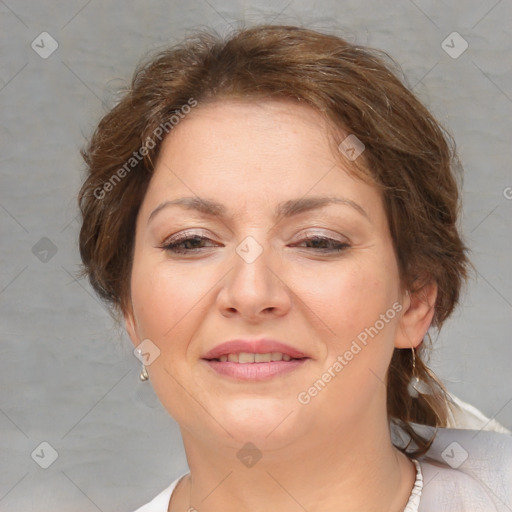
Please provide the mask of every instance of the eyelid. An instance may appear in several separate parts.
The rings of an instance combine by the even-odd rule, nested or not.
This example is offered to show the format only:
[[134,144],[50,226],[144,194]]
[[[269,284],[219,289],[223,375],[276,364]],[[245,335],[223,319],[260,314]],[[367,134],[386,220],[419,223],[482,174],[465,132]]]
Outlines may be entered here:
[[164,239],[163,244],[167,244],[181,240],[190,237],[195,237],[193,236],[199,237],[212,238],[205,231],[200,228],[190,228],[177,233],[171,235]]
[[342,242],[350,242],[348,237],[341,234],[325,228],[307,228],[295,236],[300,237],[314,237],[316,236],[324,238],[331,238],[337,241]]
[[[337,241],[350,243],[350,239],[346,236],[345,236],[326,228],[317,228],[313,227],[311,228],[305,228],[295,235],[293,239],[299,239],[302,237],[312,237],[316,236],[328,238],[332,238]],[[172,234],[163,240],[162,244],[169,244],[191,236],[204,237],[211,239],[214,238],[219,238],[215,235],[212,235],[202,228],[189,228],[180,232]]]

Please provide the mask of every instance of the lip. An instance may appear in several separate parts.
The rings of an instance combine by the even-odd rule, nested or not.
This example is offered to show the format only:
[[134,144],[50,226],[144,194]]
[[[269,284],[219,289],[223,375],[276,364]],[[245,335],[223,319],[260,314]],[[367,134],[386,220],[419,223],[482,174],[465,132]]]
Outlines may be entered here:
[[[218,345],[205,354],[202,359],[208,365],[210,369],[223,376],[243,381],[262,381],[286,374],[298,368],[311,358],[306,354],[291,346],[273,339],[264,338],[257,340],[252,340],[236,339],[225,342]],[[253,363],[238,363],[226,361],[222,362],[218,360],[219,356],[241,352],[246,352],[260,354],[278,352],[289,355],[292,359],[289,361],[276,361]]]
[[293,359],[289,361],[281,361],[254,363],[221,362],[216,360],[204,360],[205,363],[214,371],[223,376],[235,379],[241,381],[262,381],[270,379],[277,376],[281,376],[295,370],[305,364],[310,358],[305,358],[301,359]]
[[[278,352],[289,355],[292,359],[300,359],[309,357],[306,354],[291,346],[273,339],[263,338],[262,339],[250,341],[251,340],[235,339],[219,344],[202,356],[202,359],[210,360],[218,358],[222,355],[226,355],[232,353],[248,352],[261,354],[274,352]],[[257,365],[270,363],[230,363],[233,364],[252,364]],[[291,361],[284,363],[291,363]]]

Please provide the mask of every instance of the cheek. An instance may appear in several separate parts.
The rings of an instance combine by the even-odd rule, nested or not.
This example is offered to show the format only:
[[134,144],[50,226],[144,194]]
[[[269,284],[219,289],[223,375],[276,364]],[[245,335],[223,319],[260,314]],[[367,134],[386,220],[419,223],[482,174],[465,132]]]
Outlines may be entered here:
[[399,296],[397,283],[398,277],[392,270],[393,266],[392,261],[387,267],[367,257],[365,261],[357,261],[353,260],[330,266],[318,266],[315,271],[304,272],[299,276],[295,276],[295,286],[294,291],[317,317],[322,320],[330,339],[337,345],[355,337],[366,328],[374,325],[381,315],[390,309]]
[[187,336],[187,326],[201,307],[201,298],[205,296],[205,291],[193,274],[181,271],[159,262],[145,265],[134,266],[131,284],[134,309],[140,336],[152,339],[160,346],[162,351],[172,351],[179,350],[183,344],[172,342]]
[[336,360],[343,367],[331,388],[331,392],[337,397],[342,396],[345,406],[351,407],[349,397],[365,396],[369,399],[384,380],[394,347],[395,336],[400,307],[399,299],[398,271],[393,258],[387,257],[385,251],[380,251],[380,257],[370,257],[341,264],[337,269],[319,273],[302,281],[304,294],[309,293],[307,304],[329,329],[323,329],[329,334],[325,337],[326,351],[322,366],[328,370]]
[[[193,319],[193,312],[194,304],[198,302],[199,288],[185,276],[184,272],[170,266],[167,261],[155,261],[149,254],[136,254],[134,259],[131,280],[131,294],[138,338],[151,340],[159,349],[159,357],[153,361],[148,369],[153,385],[159,378],[164,378],[167,372],[171,372],[171,362],[179,362],[184,360],[189,337],[190,323]],[[172,368],[172,374],[176,369]]]
[[190,417],[190,397],[186,391],[194,387],[187,368],[187,346],[199,323],[198,315],[203,315],[201,297],[206,302],[205,291],[199,284],[200,280],[189,271],[183,272],[161,262],[148,261],[135,259],[131,279],[131,288],[133,308],[135,315],[139,340],[148,338],[159,348],[159,356],[147,367],[151,384],[160,401],[172,417],[184,424]]

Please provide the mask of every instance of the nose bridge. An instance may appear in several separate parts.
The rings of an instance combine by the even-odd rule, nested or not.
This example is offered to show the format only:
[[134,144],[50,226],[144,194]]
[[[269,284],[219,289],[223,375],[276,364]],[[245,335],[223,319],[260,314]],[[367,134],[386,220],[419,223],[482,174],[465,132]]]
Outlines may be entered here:
[[270,245],[262,241],[262,237],[257,235],[248,235],[238,244],[235,250],[236,254],[235,258],[234,279],[238,281],[238,286],[249,286],[246,292],[261,293],[268,292],[271,285],[269,278],[272,257]]

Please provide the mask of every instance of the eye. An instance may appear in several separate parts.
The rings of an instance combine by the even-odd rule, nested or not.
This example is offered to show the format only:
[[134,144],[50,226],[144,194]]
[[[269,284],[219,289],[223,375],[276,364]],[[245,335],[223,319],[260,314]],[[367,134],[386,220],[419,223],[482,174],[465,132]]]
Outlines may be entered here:
[[[185,235],[187,234],[165,243],[158,247],[167,251],[177,254],[191,254],[200,252],[203,249],[211,248],[216,246],[209,238],[198,235]],[[294,246],[301,246],[298,244],[308,244],[310,249],[311,248],[319,252],[334,253],[340,253],[349,248],[350,244],[327,237],[318,236],[306,237]],[[212,242],[210,245],[204,245],[208,242]]]
[[204,248],[203,244],[206,242],[211,241],[209,238],[197,235],[189,236],[185,235],[178,238],[169,242],[165,242],[160,248],[164,249],[167,251],[173,252],[178,254],[195,253],[199,251]]
[[312,244],[314,247],[310,247],[321,252],[325,252],[338,253],[342,252],[351,246],[347,243],[342,242],[328,237],[314,236],[312,237],[308,237],[299,242],[300,243]]

